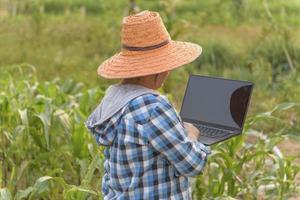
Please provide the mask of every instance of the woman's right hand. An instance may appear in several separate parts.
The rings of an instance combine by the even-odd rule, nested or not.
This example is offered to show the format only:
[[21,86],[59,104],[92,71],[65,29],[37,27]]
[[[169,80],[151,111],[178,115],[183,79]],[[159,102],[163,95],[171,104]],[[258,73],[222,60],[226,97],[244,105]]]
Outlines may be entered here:
[[190,123],[184,122],[184,126],[187,130],[188,134],[188,138],[191,140],[198,140],[200,135],[200,131],[192,124]]

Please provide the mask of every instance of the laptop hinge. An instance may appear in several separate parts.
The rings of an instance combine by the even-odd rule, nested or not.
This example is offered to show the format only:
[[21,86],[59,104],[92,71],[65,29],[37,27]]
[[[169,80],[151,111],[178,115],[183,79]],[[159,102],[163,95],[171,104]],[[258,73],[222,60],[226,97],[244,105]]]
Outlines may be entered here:
[[240,128],[232,127],[216,124],[207,122],[196,120],[194,120],[186,118],[182,118],[183,121],[186,122],[194,124],[202,124],[208,126],[215,127],[221,129],[232,131],[238,131],[242,129]]

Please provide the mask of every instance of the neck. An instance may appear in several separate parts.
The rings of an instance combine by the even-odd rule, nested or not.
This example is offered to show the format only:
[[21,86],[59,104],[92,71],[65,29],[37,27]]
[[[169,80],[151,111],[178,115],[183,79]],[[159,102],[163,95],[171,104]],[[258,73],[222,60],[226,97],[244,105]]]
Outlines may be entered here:
[[136,80],[127,79],[123,79],[121,83],[122,84],[133,84],[140,85],[146,87],[150,89],[154,89],[153,84],[149,84],[149,83]]

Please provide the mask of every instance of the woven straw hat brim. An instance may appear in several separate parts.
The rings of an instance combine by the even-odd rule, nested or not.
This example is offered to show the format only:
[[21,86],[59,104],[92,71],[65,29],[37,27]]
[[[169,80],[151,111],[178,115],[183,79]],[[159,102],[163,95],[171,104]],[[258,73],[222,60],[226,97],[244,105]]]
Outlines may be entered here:
[[187,42],[179,41],[175,41],[171,40],[168,44],[159,48],[151,50],[143,51],[135,51],[123,50],[106,60],[99,66],[97,70],[98,74],[108,79],[128,78],[137,77],[158,73],[174,69],[189,63],[195,60],[202,52],[202,48],[198,44]]

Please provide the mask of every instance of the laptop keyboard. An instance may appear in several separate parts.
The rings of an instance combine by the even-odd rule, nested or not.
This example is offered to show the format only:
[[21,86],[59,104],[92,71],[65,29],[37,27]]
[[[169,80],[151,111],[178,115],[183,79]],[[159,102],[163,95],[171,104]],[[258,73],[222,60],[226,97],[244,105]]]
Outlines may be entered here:
[[203,136],[215,138],[220,138],[225,136],[226,135],[230,133],[229,131],[221,129],[210,127],[203,125],[198,124],[200,125],[195,125],[198,129],[199,127],[200,132],[200,136]]

